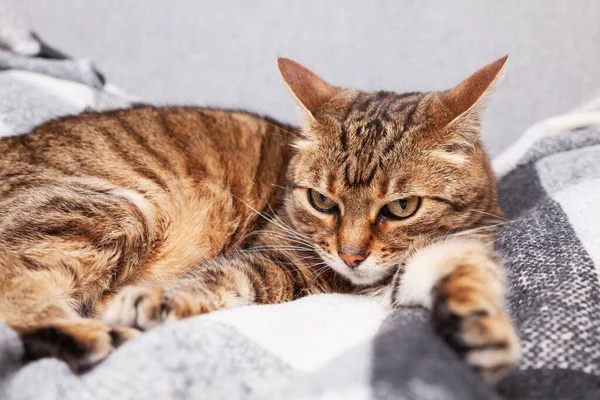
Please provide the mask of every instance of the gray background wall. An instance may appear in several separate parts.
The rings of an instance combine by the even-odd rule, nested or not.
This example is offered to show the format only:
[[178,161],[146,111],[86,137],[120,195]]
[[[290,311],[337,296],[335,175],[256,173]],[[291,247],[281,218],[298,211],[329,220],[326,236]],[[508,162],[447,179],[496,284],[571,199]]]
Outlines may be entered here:
[[112,82],[140,98],[158,103],[183,103],[247,108],[290,122],[299,122],[298,114],[279,79],[275,67],[275,57],[286,56],[301,62],[335,84],[368,90],[383,89],[399,91],[444,89],[453,86],[480,67],[508,53],[511,57],[506,77],[493,98],[484,123],[484,141],[494,155],[512,142],[524,129],[537,120],[569,110],[594,95],[600,87],[600,0],[484,0],[456,1],[410,0],[398,1],[284,0],[222,1],[163,0],[1,0],[31,24],[46,41],[74,56],[93,59]]

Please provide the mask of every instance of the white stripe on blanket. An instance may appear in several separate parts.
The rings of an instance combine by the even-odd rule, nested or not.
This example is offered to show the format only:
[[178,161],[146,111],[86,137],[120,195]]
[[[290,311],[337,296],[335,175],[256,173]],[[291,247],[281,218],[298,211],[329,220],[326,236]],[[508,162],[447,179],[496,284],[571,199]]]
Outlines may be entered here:
[[600,203],[600,179],[587,181],[568,188],[554,195],[554,199],[560,204],[563,210],[568,217],[570,223],[577,233],[577,236],[593,261],[600,280],[600,214],[591,212],[590,210],[597,210]]
[[374,337],[382,322],[389,313],[389,309],[376,299],[370,297],[333,294],[311,296],[295,301],[277,305],[264,305],[239,308],[212,313],[202,317],[229,325],[237,329],[296,369],[305,372],[315,371],[329,361],[357,345]]
[[592,111],[558,116],[540,121],[532,126],[520,136],[516,142],[492,160],[493,169],[498,179],[501,178],[514,168],[532,146],[539,140],[545,137],[551,136],[570,131],[587,127],[600,126],[600,113],[597,111]]
[[541,159],[536,165],[541,183],[546,191],[558,202],[569,219],[570,223],[577,232],[577,236],[594,262],[597,271],[600,276],[600,241],[598,232],[600,231],[600,214],[589,210],[597,210],[600,198],[600,146],[592,146],[588,147],[559,153]]

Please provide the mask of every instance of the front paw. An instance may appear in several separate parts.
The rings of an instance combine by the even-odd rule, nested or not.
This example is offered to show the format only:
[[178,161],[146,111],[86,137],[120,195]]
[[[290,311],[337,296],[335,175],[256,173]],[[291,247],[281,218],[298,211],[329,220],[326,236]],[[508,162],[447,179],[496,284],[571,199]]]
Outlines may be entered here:
[[483,282],[476,279],[482,275],[472,271],[466,271],[470,267],[462,267],[457,269],[436,286],[433,291],[432,318],[433,327],[460,356],[487,381],[493,383],[505,376],[519,362],[520,352],[519,340],[511,319],[503,309],[502,301],[490,293]]
[[152,287],[128,286],[118,293],[108,306],[101,317],[103,321],[113,326],[126,326],[135,328],[141,330],[147,330],[168,321],[175,320],[185,317],[185,298],[178,296],[174,293],[170,293],[161,288]]

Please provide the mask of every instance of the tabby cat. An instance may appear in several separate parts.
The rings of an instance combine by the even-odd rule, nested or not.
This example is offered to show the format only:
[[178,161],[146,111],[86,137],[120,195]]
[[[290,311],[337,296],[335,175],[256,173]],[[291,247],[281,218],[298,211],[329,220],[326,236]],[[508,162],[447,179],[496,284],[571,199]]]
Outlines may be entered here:
[[162,323],[212,311],[252,304],[281,303],[314,293],[356,293],[380,297],[393,307],[420,306],[429,308],[434,329],[489,382],[498,379],[519,360],[518,338],[504,306],[505,279],[502,262],[492,249],[495,229],[501,217],[493,172],[479,138],[483,101],[505,65],[506,57],[484,67],[450,91],[421,93],[364,92],[332,86],[305,68],[289,59],[278,59],[279,73],[306,115],[302,130],[247,113],[194,107],[145,107],[67,117],[44,123],[30,134],[0,140],[0,318],[20,334],[27,359],[59,357],[78,373],[90,369],[124,341]]

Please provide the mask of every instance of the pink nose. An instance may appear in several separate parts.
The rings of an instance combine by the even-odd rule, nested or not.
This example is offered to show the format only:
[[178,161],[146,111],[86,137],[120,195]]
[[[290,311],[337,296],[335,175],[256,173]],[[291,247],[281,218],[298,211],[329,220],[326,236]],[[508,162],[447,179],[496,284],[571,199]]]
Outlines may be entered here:
[[345,262],[348,267],[353,268],[357,266],[365,259],[367,255],[363,253],[355,254],[357,253],[346,253],[338,252],[338,254],[343,261]]

